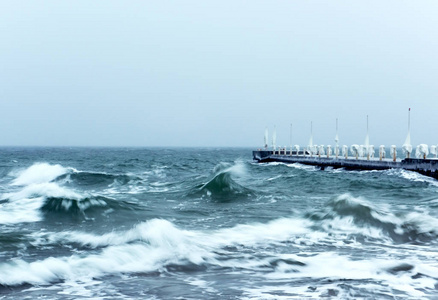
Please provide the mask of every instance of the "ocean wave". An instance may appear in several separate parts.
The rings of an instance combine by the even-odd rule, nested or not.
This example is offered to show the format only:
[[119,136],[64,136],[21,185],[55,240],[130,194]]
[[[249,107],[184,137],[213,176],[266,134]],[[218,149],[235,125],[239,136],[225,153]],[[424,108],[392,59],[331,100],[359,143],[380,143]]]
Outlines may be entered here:
[[402,169],[392,169],[384,171],[387,175],[396,176],[413,182],[417,182],[426,183],[433,186],[438,187],[438,182],[436,179],[423,175],[419,173]]
[[[161,273],[203,270],[210,267],[259,272],[266,279],[276,281],[287,280],[291,283],[298,282],[290,287],[297,291],[300,287],[299,281],[305,278],[317,283],[321,280],[328,280],[333,283],[339,280],[369,280],[378,281],[383,292],[393,289],[397,289],[413,297],[423,297],[428,290],[434,290],[438,268],[419,256],[401,259],[392,253],[360,260],[331,251],[311,253],[300,251],[300,237],[302,242],[304,237],[315,240],[322,239],[314,231],[311,220],[299,218],[282,218],[267,223],[241,224],[227,229],[190,231],[180,229],[170,222],[162,219],[156,219],[141,223],[129,230],[109,233],[101,235],[77,232],[51,233],[32,233],[37,246],[59,243],[73,243],[98,250],[63,257],[51,258],[30,262],[19,259],[9,262],[0,263],[0,284],[8,286],[19,285],[28,283],[37,285],[68,280],[73,281],[82,281],[107,275],[131,274],[157,272]],[[332,286],[326,282],[319,282],[319,288],[306,291],[314,297],[324,296]],[[287,253],[277,251],[285,242],[292,243]],[[261,256],[252,251],[256,247],[260,247],[264,250]],[[339,284],[334,290],[341,294],[346,291]]]
[[295,163],[291,164],[287,164],[288,167],[294,168],[299,170],[312,171],[317,171],[321,169],[319,168],[314,166],[302,164],[300,163]]
[[[104,248],[100,253],[86,256],[75,254],[69,257],[49,258],[39,261],[29,262],[19,259],[9,263],[0,263],[0,285],[18,285],[26,283],[35,284],[43,284],[68,280],[83,280],[87,278],[94,278],[109,274],[134,273],[154,272],[168,266],[184,265],[188,264],[201,265],[209,258],[214,257],[213,253],[199,247],[189,232],[179,230],[169,222],[162,220],[155,220],[141,225],[137,228],[127,232],[120,236],[110,234],[103,237],[92,235],[65,236],[61,239],[68,238],[78,242],[82,241],[94,246],[110,244],[112,245]],[[133,239],[138,242],[132,243]]]
[[[290,254],[283,254],[277,255],[283,259],[301,262],[297,264],[279,263],[266,277],[275,282],[289,281],[289,285],[280,289],[284,292],[274,299],[289,299],[292,294],[310,298],[333,297],[344,299],[357,298],[363,298],[360,294],[360,290],[363,289],[364,298],[385,298],[389,295],[393,297],[395,290],[401,298],[423,298],[435,290],[437,267],[431,267],[422,260],[413,258],[400,261],[399,259],[392,257],[378,257],[365,260],[352,259],[347,256],[337,254],[333,252],[328,252],[310,256]],[[277,295],[274,290],[279,288],[270,285],[245,289],[245,294],[252,299],[265,299],[262,295]],[[352,291],[346,282],[355,282],[356,289]],[[302,285],[302,278],[310,279],[306,285]]]
[[[79,186],[94,187],[98,186],[105,187],[113,185],[121,186],[130,185],[143,182],[145,179],[134,174],[112,174],[104,172],[86,171],[80,171],[74,168],[68,167],[64,167],[58,164],[54,165],[46,163],[36,163],[25,169],[15,170],[8,174],[16,178],[11,183],[12,186],[27,186],[35,184],[54,182],[61,184],[73,184]],[[160,177],[161,171],[154,170],[148,173],[159,174]]]
[[119,186],[127,186],[129,192],[131,189],[136,187],[136,179],[139,183],[141,178],[131,175],[115,175],[104,173],[79,171],[73,168],[66,168],[60,165],[51,165],[47,163],[37,163],[25,169],[16,170],[11,172],[10,175],[15,178],[5,190],[7,192],[1,195],[0,208],[0,224],[13,224],[25,222],[37,222],[43,220],[45,216],[62,213],[66,215],[73,216],[80,214],[85,217],[84,212],[89,212],[95,208],[113,208],[118,209],[128,205],[122,201],[117,201],[99,194],[78,190],[77,186],[90,185],[94,187],[98,185],[116,189]]
[[80,212],[81,213],[96,207],[103,207],[107,206],[120,208],[122,206],[116,201],[106,197],[80,193],[65,187],[60,186],[54,182],[47,183],[31,184],[16,192],[7,193],[2,195],[3,203],[0,204],[0,224],[11,224],[25,222],[34,222],[41,221],[45,216],[55,212],[63,212],[69,215],[75,215]]
[[43,183],[31,184],[16,192],[7,193],[2,195],[3,202],[0,206],[0,224],[14,224],[24,222],[34,222],[41,221],[43,217],[41,209],[44,205],[46,200],[49,198],[60,198],[76,200],[76,201],[82,199],[81,195],[68,189],[60,187],[55,183],[49,182],[51,183]]
[[23,199],[27,199],[39,197],[45,197],[66,198],[78,200],[82,198],[82,195],[74,191],[67,188],[61,186],[56,183],[52,182],[46,183],[31,184],[16,192],[7,193],[3,195],[3,198],[7,199],[10,201],[19,201]]
[[245,175],[245,169],[243,163],[238,163],[234,165],[223,163],[216,165],[213,171],[214,175],[207,183],[200,184],[190,191],[189,196],[206,197],[220,201],[230,201],[245,198],[252,196],[252,191],[236,182],[232,177],[235,176],[239,177]]
[[4,203],[0,203],[0,224],[6,224],[6,225],[22,223],[37,222],[41,220],[42,216],[39,209],[43,204],[45,200],[41,197],[36,198],[28,199],[22,199],[18,201],[1,201]]
[[327,232],[334,233],[359,234],[368,237],[385,240],[389,238],[391,242],[402,243],[426,243],[435,241],[438,236],[438,219],[423,213],[410,212],[405,214],[393,214],[390,209],[375,205],[362,198],[356,198],[348,194],[344,194],[329,201],[324,209],[318,212],[309,213],[305,216],[314,221],[316,226]]
[[56,178],[56,181],[63,182],[73,183],[80,186],[94,186],[98,185],[107,186],[116,183],[120,185],[125,185],[135,180],[141,180],[141,178],[124,174],[110,174],[102,172],[92,172],[80,171],[76,171],[71,173],[60,176]]
[[[289,242],[299,245],[314,245],[342,244],[349,247],[361,247],[361,243],[367,240],[386,244],[397,243],[415,244],[434,243],[438,236],[438,221],[435,217],[419,212],[410,212],[403,215],[396,215],[392,214],[389,207],[385,208],[373,205],[362,198],[355,198],[348,194],[345,194],[333,199],[322,209],[288,218],[281,218],[264,223],[243,224],[206,233],[199,231],[193,231],[189,234],[198,238],[201,244],[205,241],[205,246],[212,245],[219,248],[230,244],[239,245],[279,244]],[[52,235],[46,241],[70,242],[93,248],[142,241],[149,241],[153,227],[158,237],[165,232],[175,232],[174,225],[162,219],[139,224],[129,231],[119,232],[113,232],[98,236],[75,232],[66,232]],[[180,235],[186,235],[187,231],[181,231]]]
[[62,175],[75,169],[70,168],[66,168],[58,164],[56,165],[51,165],[47,163],[36,163],[26,169],[13,172],[16,177],[12,183],[13,185],[24,186],[26,185],[43,183],[52,181]]
[[49,197],[45,199],[45,200],[43,205],[38,209],[47,214],[55,212],[67,212],[70,216],[75,214],[82,213],[94,207],[103,207],[107,206],[108,199],[104,197],[83,198],[79,200],[75,199],[69,199],[53,197]]

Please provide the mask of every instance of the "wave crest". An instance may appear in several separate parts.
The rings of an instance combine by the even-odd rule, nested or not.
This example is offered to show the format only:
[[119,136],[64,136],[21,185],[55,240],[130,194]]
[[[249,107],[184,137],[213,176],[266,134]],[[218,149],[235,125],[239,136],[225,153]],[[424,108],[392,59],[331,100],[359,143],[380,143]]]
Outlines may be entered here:
[[11,183],[14,185],[22,186],[26,185],[43,183],[52,181],[58,177],[69,172],[69,169],[62,166],[58,164],[54,165],[51,165],[47,163],[37,163],[24,170],[18,172],[18,177]]
[[199,196],[206,196],[212,199],[220,201],[231,201],[236,199],[247,198],[252,195],[252,191],[233,180],[232,176],[242,176],[244,173],[244,168],[243,164],[229,165],[231,164],[222,163],[215,166],[213,178],[210,179],[207,183],[199,185],[189,194]]
[[373,238],[381,239],[390,238],[393,242],[400,243],[426,243],[434,241],[438,236],[438,230],[436,218],[423,214],[413,212],[406,214],[394,214],[390,211],[381,207],[376,206],[361,198],[355,198],[348,194],[344,194],[328,202],[326,208],[319,212],[312,213],[305,215],[310,219],[314,221],[322,230],[333,233],[339,232],[353,235],[358,234]]

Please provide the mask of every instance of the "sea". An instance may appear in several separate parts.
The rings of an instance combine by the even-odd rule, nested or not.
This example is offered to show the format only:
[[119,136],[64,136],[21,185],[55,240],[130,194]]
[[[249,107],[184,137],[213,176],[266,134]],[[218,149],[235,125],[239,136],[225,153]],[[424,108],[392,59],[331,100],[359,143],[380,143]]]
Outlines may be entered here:
[[438,180],[403,170],[371,171],[349,171],[341,169],[320,169],[299,164],[257,163],[252,160],[252,148],[28,148],[0,147],[0,299],[320,299],[438,299]]

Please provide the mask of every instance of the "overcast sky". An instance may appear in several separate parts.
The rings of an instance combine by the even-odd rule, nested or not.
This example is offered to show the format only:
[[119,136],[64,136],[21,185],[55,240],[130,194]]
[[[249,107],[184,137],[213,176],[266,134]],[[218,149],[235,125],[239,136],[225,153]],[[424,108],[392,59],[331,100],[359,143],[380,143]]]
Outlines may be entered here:
[[326,1],[256,1],[162,1],[30,1],[2,0],[0,4],[0,145],[83,146],[262,146],[265,127],[277,129],[277,144],[289,146],[289,128],[293,123],[293,144],[307,145],[313,120],[314,144],[334,144],[335,120],[339,119],[340,144],[363,144],[366,133],[366,116],[369,115],[370,144],[402,145],[406,137],[408,108],[412,107],[411,122],[412,143],[438,144],[438,1]]

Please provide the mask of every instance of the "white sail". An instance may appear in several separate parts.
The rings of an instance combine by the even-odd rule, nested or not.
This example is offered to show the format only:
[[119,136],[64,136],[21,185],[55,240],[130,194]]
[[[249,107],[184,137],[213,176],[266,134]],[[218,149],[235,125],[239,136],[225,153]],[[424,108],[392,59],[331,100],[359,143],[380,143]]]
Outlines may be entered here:
[[272,145],[274,152],[276,149],[276,129],[274,126],[274,129],[272,139]]
[[408,132],[408,136],[405,142],[402,146],[403,153],[405,153],[409,157],[412,152],[412,148],[413,149],[411,144],[410,143],[410,136]]
[[268,139],[269,141],[268,136],[268,128],[265,129],[264,141],[264,145],[265,149],[268,148]]
[[408,120],[408,131],[406,139],[403,145],[402,146],[403,153],[405,153],[407,157],[410,157],[410,155],[412,152],[412,148],[410,134],[410,109],[409,107]]
[[369,139],[369,133],[368,118],[368,114],[367,116],[367,131],[364,144],[361,150],[361,156],[365,157],[366,155],[369,159],[369,154],[370,150],[369,148],[370,144]]
[[404,143],[404,145],[411,145],[410,131],[409,130],[406,138],[406,139]]
[[369,147],[370,143],[369,142],[369,134],[367,133],[365,140],[364,146],[367,147]]

